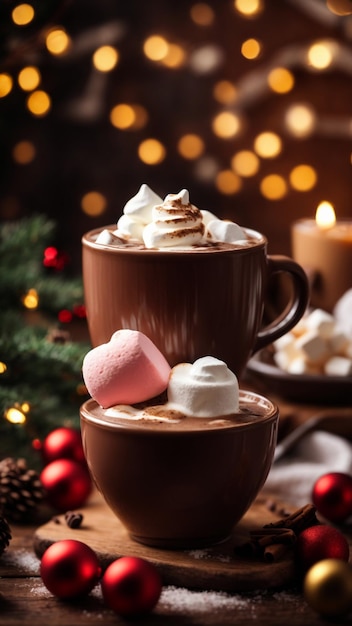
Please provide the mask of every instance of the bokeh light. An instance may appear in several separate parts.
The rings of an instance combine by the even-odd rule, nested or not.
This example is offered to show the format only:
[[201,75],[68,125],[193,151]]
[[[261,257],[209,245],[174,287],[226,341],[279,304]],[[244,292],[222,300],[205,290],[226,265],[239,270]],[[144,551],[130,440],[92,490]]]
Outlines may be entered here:
[[233,171],[228,169],[229,170],[222,170],[217,174],[215,182],[217,188],[219,192],[225,195],[231,195],[235,194],[239,192],[242,186],[242,181],[240,177]]
[[48,113],[51,107],[51,100],[49,95],[45,91],[41,90],[36,90],[31,93],[28,97],[27,102],[27,107],[30,112],[35,116],[39,117],[44,116]]
[[297,138],[305,138],[313,133],[316,123],[316,116],[312,106],[305,104],[293,104],[287,111],[285,117],[285,125],[290,133]]
[[136,130],[144,127],[148,121],[148,113],[142,105],[136,104],[120,103],[114,107],[110,112],[110,121],[113,126],[121,130]]
[[179,153],[183,158],[191,160],[200,157],[203,152],[205,147],[203,139],[198,135],[190,133],[185,135],[180,138],[178,142],[177,147]]
[[153,61],[162,61],[166,56],[168,52],[168,43],[166,39],[160,35],[152,35],[146,39],[144,43],[143,48],[144,53],[147,58]]
[[260,55],[262,47],[260,42],[256,39],[251,38],[243,42],[241,46],[241,50],[242,56],[249,60],[251,60],[255,59]]
[[12,155],[15,162],[19,164],[23,165],[31,163],[34,159],[36,155],[36,151],[35,147],[33,143],[29,141],[24,140],[15,144],[12,151]]
[[289,178],[291,186],[296,190],[304,192],[310,190],[316,185],[317,181],[317,173],[315,169],[310,165],[304,164],[300,164],[293,168],[290,173]]
[[238,115],[229,111],[224,111],[215,116],[212,123],[212,127],[214,134],[221,138],[228,139],[233,137],[238,134],[241,128],[241,121]]
[[7,96],[11,91],[13,86],[13,80],[12,78],[9,74],[5,73],[0,73],[0,98]]
[[119,54],[116,48],[108,45],[99,47],[94,53],[92,59],[94,67],[98,70],[102,72],[108,72],[115,68],[118,62],[119,58]]
[[232,157],[231,161],[231,165],[233,169],[239,176],[246,177],[250,177],[255,175],[258,171],[260,166],[260,162],[258,158],[254,152],[247,150],[243,150],[238,152]]
[[156,165],[162,162],[165,158],[166,154],[166,150],[163,144],[159,140],[152,138],[148,138],[140,143],[138,149],[138,155],[141,161],[149,165]]
[[327,42],[318,42],[310,46],[307,54],[308,64],[313,68],[317,70],[322,70],[326,69],[330,66],[333,61],[334,57],[334,44]]
[[106,209],[107,203],[105,196],[101,193],[97,191],[90,191],[83,196],[81,200],[81,207],[83,212],[87,215],[91,217],[96,217],[102,215]]
[[265,131],[256,136],[254,143],[254,147],[255,151],[260,157],[265,158],[274,158],[279,155],[282,149],[282,141],[280,137],[275,133],[270,131]]
[[268,84],[271,89],[276,93],[280,94],[287,93],[293,89],[295,82],[294,76],[290,70],[280,67],[278,67],[271,70],[268,75]]
[[31,91],[36,89],[41,81],[41,77],[40,72],[38,68],[33,66],[27,66],[20,71],[18,75],[18,83],[21,88],[26,91]]
[[246,17],[255,17],[263,10],[264,6],[263,0],[234,0],[234,6],[237,11]]
[[23,3],[16,6],[12,11],[12,19],[15,24],[19,26],[25,26],[32,22],[35,16],[35,12],[33,6],[27,3]]
[[233,103],[236,99],[237,91],[236,87],[231,81],[227,80],[221,80],[214,85],[213,92],[214,99],[218,102],[222,104],[229,104]]
[[70,45],[70,38],[64,29],[60,28],[53,28],[47,33],[46,38],[46,46],[49,52],[54,55],[61,55],[66,53]]
[[285,179],[281,175],[277,174],[271,174],[266,176],[261,180],[260,185],[260,192],[266,199],[271,200],[279,200],[283,198],[287,193],[287,185]]
[[213,8],[209,5],[203,2],[198,2],[191,6],[190,13],[191,18],[198,26],[208,26],[213,23],[215,18],[215,14]]

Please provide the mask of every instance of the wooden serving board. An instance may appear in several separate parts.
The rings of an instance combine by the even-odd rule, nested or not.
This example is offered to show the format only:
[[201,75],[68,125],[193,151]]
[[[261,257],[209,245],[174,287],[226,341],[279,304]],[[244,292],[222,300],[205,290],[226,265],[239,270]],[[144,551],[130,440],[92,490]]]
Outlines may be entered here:
[[234,546],[242,544],[249,538],[249,531],[259,528],[268,523],[276,521],[280,518],[270,511],[266,504],[267,498],[259,497],[241,521],[234,529],[231,538],[217,545],[203,549],[187,550],[168,550],[150,547],[138,543],[131,539],[120,522],[106,505],[99,494],[95,494],[80,512],[84,515],[80,528],[72,529],[67,525],[64,515],[57,516],[37,529],[34,536],[34,549],[39,558],[50,545],[57,541],[65,539],[77,539],[89,545],[98,555],[103,568],[116,559],[122,556],[136,556],[147,559],[155,565],[161,573],[164,584],[204,590],[241,591],[259,590],[265,588],[281,588],[293,582],[295,573],[292,552],[287,552],[283,558],[273,563],[267,563],[258,559],[240,557],[235,553]]

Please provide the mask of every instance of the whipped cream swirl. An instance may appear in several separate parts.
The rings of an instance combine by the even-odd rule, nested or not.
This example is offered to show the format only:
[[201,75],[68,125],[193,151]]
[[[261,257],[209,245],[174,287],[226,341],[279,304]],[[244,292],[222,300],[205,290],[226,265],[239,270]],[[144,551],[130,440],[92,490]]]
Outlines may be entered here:
[[201,242],[203,237],[204,231],[203,217],[201,211],[196,207],[190,203],[188,190],[184,189],[178,194],[168,194],[163,203],[153,207],[152,212],[152,221],[143,229],[143,240],[147,248],[160,248],[178,246],[187,246]]
[[124,207],[123,212],[117,223],[117,229],[113,231],[107,229],[101,230],[95,242],[104,245],[144,244],[147,249],[165,249],[172,248],[187,249],[194,245],[202,246],[211,243],[220,242],[241,245],[246,245],[248,239],[245,230],[232,221],[220,219],[208,210],[200,210],[190,202],[188,190],[183,189],[177,194],[168,194],[164,200],[145,184],[142,184],[137,194],[128,201]]

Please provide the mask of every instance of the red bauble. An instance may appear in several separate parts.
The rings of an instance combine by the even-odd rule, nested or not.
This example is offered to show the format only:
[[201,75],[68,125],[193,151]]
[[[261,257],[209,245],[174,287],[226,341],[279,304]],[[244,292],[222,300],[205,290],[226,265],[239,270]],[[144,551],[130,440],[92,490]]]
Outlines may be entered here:
[[352,476],[341,472],[332,472],[322,476],[314,483],[312,494],[312,500],[318,511],[322,515],[328,520],[334,523],[343,523],[348,517],[352,515]]
[[42,457],[45,464],[47,464],[58,459],[67,458],[84,464],[86,463],[83,448],[81,434],[79,429],[64,427],[60,427],[49,433],[43,442],[41,448]]
[[68,459],[60,459],[50,463],[44,467],[40,475],[41,482],[46,492],[46,499],[54,508],[60,511],[65,511],[77,508],[84,504],[91,492],[92,488],[92,482],[88,471],[78,462]]
[[61,540],[51,545],[44,553],[41,561],[40,570],[41,576],[44,584],[52,594],[62,599],[69,599],[89,593],[97,583],[101,574],[101,568],[97,557],[94,551],[88,546],[81,541],[73,540]]
[[118,614],[124,616],[137,616],[151,611],[157,603],[161,594],[162,586],[161,578],[155,566],[143,559],[136,557],[122,557],[110,564],[106,570],[101,581],[101,586],[104,600],[108,607],[115,611]]
[[321,560],[330,559],[339,559],[348,563],[349,557],[349,545],[347,540],[341,532],[337,529],[327,525],[316,525],[306,529],[299,534],[296,545],[296,553],[298,560],[298,564],[305,572],[316,563]]

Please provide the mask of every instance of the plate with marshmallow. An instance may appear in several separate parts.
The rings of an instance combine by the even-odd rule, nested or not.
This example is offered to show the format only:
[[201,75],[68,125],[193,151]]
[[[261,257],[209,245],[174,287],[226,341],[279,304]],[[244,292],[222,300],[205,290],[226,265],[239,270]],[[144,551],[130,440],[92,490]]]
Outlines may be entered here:
[[269,385],[273,392],[292,400],[320,404],[352,404],[352,288],[339,301],[331,314],[319,308],[308,310],[296,326],[289,332],[274,342],[270,347],[259,352],[250,359],[247,369],[249,374]]

